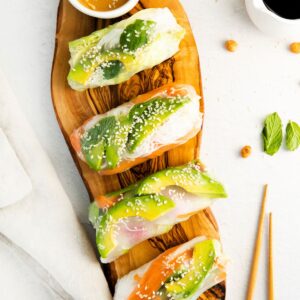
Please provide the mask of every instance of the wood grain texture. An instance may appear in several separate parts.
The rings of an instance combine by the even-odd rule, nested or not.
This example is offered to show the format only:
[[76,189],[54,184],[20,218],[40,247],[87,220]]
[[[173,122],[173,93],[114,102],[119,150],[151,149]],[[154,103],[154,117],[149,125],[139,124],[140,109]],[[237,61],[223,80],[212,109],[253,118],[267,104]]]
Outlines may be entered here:
[[[198,157],[200,147],[201,133],[185,144],[174,149],[155,159],[149,161],[119,175],[107,176],[101,176],[89,169],[86,164],[78,160],[70,144],[69,136],[72,131],[79,126],[87,119],[96,114],[103,113],[139,95],[171,82],[186,83],[193,85],[198,93],[203,97],[198,53],[189,22],[181,5],[178,0],[141,0],[137,6],[129,13],[132,14],[144,8],[169,7],[179,22],[186,30],[186,35],[180,46],[180,52],[170,59],[152,69],[144,71],[134,76],[127,82],[114,86],[92,89],[82,92],[73,91],[69,86],[66,79],[69,69],[68,61],[69,59],[68,42],[111,24],[113,20],[99,20],[87,16],[74,9],[66,0],[61,0],[58,12],[56,44],[52,73],[52,97],[54,107],[60,127],[92,199],[97,195],[112,191],[129,185],[149,174],[166,167],[183,164]],[[196,236],[201,235],[219,239],[218,227],[211,210],[207,209],[187,221],[177,225],[168,233],[144,242],[133,248],[129,253],[124,255],[111,264],[103,266],[105,273],[112,290],[117,279],[154,258],[160,253],[171,247],[189,240]],[[225,299],[225,282],[205,292],[199,299],[206,300]],[[204,111],[203,101],[201,101],[201,111]]]

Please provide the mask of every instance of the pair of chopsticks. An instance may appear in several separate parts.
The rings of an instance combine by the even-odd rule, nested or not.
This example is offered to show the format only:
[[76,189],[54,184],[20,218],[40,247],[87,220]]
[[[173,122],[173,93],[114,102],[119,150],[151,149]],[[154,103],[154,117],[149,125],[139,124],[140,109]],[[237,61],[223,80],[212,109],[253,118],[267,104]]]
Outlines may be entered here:
[[[245,299],[250,300],[254,299],[254,294],[259,263],[259,261],[261,250],[263,235],[263,230],[265,218],[265,213],[266,203],[268,191],[268,185],[264,185],[264,190],[259,219],[256,240],[253,256],[251,271],[249,280],[247,296]],[[274,300],[274,288],[273,265],[273,218],[272,213],[269,213],[269,238],[268,245],[269,249],[268,264],[268,290],[269,300]]]

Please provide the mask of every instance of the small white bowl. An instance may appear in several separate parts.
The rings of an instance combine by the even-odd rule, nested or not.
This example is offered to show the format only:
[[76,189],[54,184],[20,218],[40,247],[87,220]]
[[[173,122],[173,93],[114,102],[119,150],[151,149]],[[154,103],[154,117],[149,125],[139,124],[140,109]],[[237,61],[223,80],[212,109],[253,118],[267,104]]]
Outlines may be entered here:
[[125,14],[135,7],[135,5],[140,1],[138,0],[129,0],[122,6],[118,8],[108,11],[96,11],[88,8],[82,4],[77,0],[69,0],[70,3],[77,9],[83,13],[93,17],[104,19],[108,19],[115,18],[119,17]]

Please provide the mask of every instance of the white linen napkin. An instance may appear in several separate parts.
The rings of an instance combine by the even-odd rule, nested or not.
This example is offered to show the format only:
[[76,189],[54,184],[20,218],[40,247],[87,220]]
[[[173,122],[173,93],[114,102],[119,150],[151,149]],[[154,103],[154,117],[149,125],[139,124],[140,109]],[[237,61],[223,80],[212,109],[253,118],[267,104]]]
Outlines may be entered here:
[[0,127],[0,208],[8,206],[13,204],[18,201],[22,199],[32,191],[32,185],[30,179],[26,173],[14,150],[11,146],[5,134]]
[[[14,243],[25,250],[29,254],[50,273],[66,292],[75,299],[92,300],[110,300],[111,296],[104,276],[90,244],[83,230],[78,221],[68,198],[60,183],[52,165],[36,138],[32,129],[29,125],[19,107],[3,75],[0,72],[0,126],[30,179],[32,186],[32,191],[23,199],[8,207],[0,209],[0,231]],[[13,286],[17,291],[24,282],[16,280],[14,285],[7,282],[9,278],[13,279],[11,267],[7,260],[10,256],[5,257],[5,264],[1,264],[0,271],[0,299],[14,299],[12,295],[16,295],[14,291],[9,291],[8,287]],[[35,294],[28,298],[21,299],[46,299]],[[0,261],[3,248],[0,246]],[[14,187],[18,190],[18,181]],[[9,168],[8,172],[14,171]],[[55,297],[51,299],[59,299]]]

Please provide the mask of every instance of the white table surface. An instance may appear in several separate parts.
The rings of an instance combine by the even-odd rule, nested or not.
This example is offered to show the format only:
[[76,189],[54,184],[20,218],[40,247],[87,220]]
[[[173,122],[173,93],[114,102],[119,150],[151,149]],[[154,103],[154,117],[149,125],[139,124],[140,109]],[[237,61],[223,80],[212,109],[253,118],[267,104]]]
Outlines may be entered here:
[[[277,155],[270,157],[263,153],[260,134],[262,129],[262,121],[267,114],[277,111],[285,123],[290,119],[300,122],[300,55],[291,54],[288,50],[289,40],[268,37],[258,31],[250,21],[246,13],[243,0],[182,0],[190,19],[199,50],[201,62],[206,109],[206,115],[201,158],[208,167],[211,173],[226,185],[230,197],[215,204],[213,208],[220,227],[225,250],[230,260],[227,285],[227,300],[242,300],[245,294],[263,184],[268,182],[270,186],[269,208],[274,212],[276,289],[277,299],[300,299],[298,284],[300,264],[299,254],[300,238],[298,231],[300,227],[299,209],[300,205],[300,150],[293,153],[286,151],[283,147]],[[0,16],[0,65],[14,89],[22,107],[27,115],[45,149],[49,155],[81,221],[86,223],[88,196],[62,137],[54,115],[50,94],[50,75],[53,53],[58,1],[30,0],[12,0],[1,3]],[[266,249],[262,253],[261,266],[255,299],[266,299]],[[229,53],[223,49],[224,40],[233,38],[240,44],[237,53]],[[253,146],[253,154],[246,160],[240,158],[239,149],[246,144]]]

